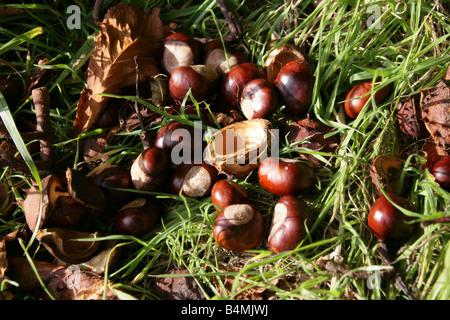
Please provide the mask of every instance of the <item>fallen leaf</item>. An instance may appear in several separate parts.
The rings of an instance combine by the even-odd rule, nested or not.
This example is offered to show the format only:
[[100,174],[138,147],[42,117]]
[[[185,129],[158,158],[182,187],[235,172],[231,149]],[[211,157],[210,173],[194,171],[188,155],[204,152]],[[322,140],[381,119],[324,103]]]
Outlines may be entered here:
[[[103,277],[91,272],[81,270],[75,266],[64,267],[51,263],[43,261],[34,261],[33,263],[43,283],[54,299],[59,300],[102,300],[105,289],[105,282]],[[8,257],[8,271],[12,279],[18,282],[21,289],[30,294],[33,294],[42,299],[48,299],[50,298],[43,288],[26,258],[20,257]],[[111,283],[108,282],[108,286],[106,289],[106,300],[119,300],[110,288]]]
[[103,21],[99,24],[101,31],[94,36],[94,47],[85,76],[87,84],[86,88],[82,91],[72,134],[76,136],[83,132],[88,131],[97,120],[107,105],[109,98],[99,94],[112,94],[121,88],[128,86],[135,85],[136,79],[136,74],[134,57],[136,57],[139,65],[140,82],[149,77],[154,78],[159,72],[157,56],[164,30],[163,25],[159,17],[159,8],[149,9],[145,14],[140,11],[132,4],[119,3],[107,12]]
[[160,299],[165,300],[204,300],[205,296],[195,281],[193,277],[189,276],[189,271],[182,269],[175,269],[170,271],[170,275],[182,275],[179,277],[167,277],[159,279],[155,283],[153,291]]

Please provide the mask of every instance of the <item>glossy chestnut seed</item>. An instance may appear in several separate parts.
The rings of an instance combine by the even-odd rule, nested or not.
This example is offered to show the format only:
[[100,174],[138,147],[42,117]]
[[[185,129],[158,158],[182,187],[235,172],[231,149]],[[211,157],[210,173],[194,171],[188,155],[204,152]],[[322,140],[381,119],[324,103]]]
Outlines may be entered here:
[[115,217],[115,226],[119,233],[126,235],[131,235],[137,237],[141,237],[153,229],[157,224],[160,217],[160,213],[158,207],[147,199],[143,198],[138,198],[122,207],[117,213]]
[[[398,209],[382,194],[375,202],[372,206],[368,216],[368,225],[375,237],[381,240],[398,240],[407,238],[411,236],[415,230],[416,225],[408,222],[410,218],[404,214]],[[412,211],[414,206],[405,198],[397,195],[391,192],[387,192],[387,194],[392,201],[401,207]]]
[[108,205],[115,207],[120,207],[129,202],[133,199],[133,193],[127,191],[115,189],[132,189],[134,188],[131,176],[130,171],[124,168],[117,165],[109,165],[99,171],[92,176],[93,181],[96,185],[100,187],[105,195]]
[[227,51],[226,55],[222,42],[219,40],[215,39],[206,43],[204,47],[204,64],[209,67],[216,71],[219,75],[223,75],[236,66],[241,63],[244,63],[245,58],[243,54],[235,53]]
[[267,80],[263,79],[254,79],[246,84],[244,88],[241,96],[240,105],[242,111],[245,117],[249,120],[257,118],[267,118],[271,116],[276,110],[278,101],[277,96],[271,84],[269,84]]
[[161,64],[164,72],[169,76],[176,67],[183,66],[192,65],[196,63],[198,55],[198,43],[193,39],[187,35],[183,33],[173,33],[164,39],[161,48]]
[[211,192],[211,199],[213,204],[217,205],[216,210],[220,212],[223,209],[230,205],[237,204],[244,204],[248,202],[248,195],[246,191],[242,186],[235,182],[230,180],[218,180],[214,185]]
[[250,204],[234,204],[227,207],[220,212],[215,221],[213,229],[213,235],[216,242],[222,247],[229,250],[238,251],[243,251],[255,248],[263,239],[265,229],[263,216],[257,208]]
[[268,157],[261,162],[258,171],[258,176],[260,184],[265,190],[279,196],[292,195],[300,195],[305,194],[310,191],[315,187],[316,180],[316,176],[313,168],[306,163],[298,160],[288,159],[282,158]]
[[275,206],[273,215],[271,228],[268,239],[268,243],[270,250],[274,253],[278,253],[295,249],[302,241],[306,237],[308,230],[312,227],[313,221],[313,217],[309,208],[305,202],[294,196],[288,195],[280,198]]
[[255,79],[266,79],[266,75],[263,69],[259,66],[253,63],[246,62],[238,65],[233,68],[227,73],[223,77],[221,82],[221,86],[220,90],[225,101],[229,106],[237,107],[240,101],[241,96],[243,89],[248,82]]
[[294,60],[288,63],[283,66],[277,76],[274,82],[274,87],[278,94],[281,104],[285,105],[287,112],[293,115],[300,116],[304,115],[307,113],[311,103],[315,79],[312,65],[307,62]]
[[202,164],[179,164],[174,170],[169,180],[169,185],[172,193],[177,194],[181,193],[185,196],[198,199],[209,196],[218,176],[218,171],[213,167],[203,162]]
[[[344,107],[346,114],[351,118],[356,118],[359,114],[371,96],[370,92],[372,88],[372,81],[360,83],[355,85],[348,93],[345,100]],[[381,102],[387,98],[391,91],[392,86],[388,85],[379,90],[375,93],[374,100],[377,104]],[[373,84],[376,86],[378,84]]]
[[54,226],[54,227],[69,228],[75,227],[77,225],[86,217],[89,212],[89,209],[79,202],[70,196],[60,196],[56,201],[55,208],[47,221],[48,224]]
[[156,137],[155,146],[160,148],[166,151],[171,151],[174,147],[180,143],[184,143],[189,140],[189,144],[191,142],[194,136],[194,130],[192,126],[187,125],[180,122],[175,121],[164,125],[159,131]]
[[166,151],[155,146],[146,149],[134,160],[130,172],[133,184],[133,185],[137,190],[152,191],[160,190],[165,186],[169,176],[170,158]]
[[447,190],[450,190],[450,156],[446,156],[435,163],[432,168],[431,171],[437,183],[443,188]]
[[213,93],[214,86],[218,78],[217,72],[210,68],[204,65],[192,65],[188,66],[182,66],[178,67],[172,71],[169,81],[169,91],[174,99],[182,101],[190,89],[193,97],[198,101],[204,100]]

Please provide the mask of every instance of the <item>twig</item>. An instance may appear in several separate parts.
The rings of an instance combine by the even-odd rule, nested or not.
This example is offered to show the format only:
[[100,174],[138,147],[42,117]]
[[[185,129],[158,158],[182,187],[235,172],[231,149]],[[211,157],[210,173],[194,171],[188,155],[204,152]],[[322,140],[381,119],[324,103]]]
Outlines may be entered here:
[[42,161],[47,161],[51,165],[53,165],[55,161],[54,160],[53,137],[50,119],[50,97],[48,89],[45,87],[41,87],[32,90],[32,96],[35,107],[36,117],[36,132],[41,135],[40,141],[40,157]]
[[93,11],[93,15],[94,23],[101,21],[100,14],[101,9],[103,2],[103,0],[96,0],[94,6]]
[[226,41],[239,40],[244,48],[247,54],[249,54],[250,50],[248,46],[242,38],[242,34],[243,28],[236,16],[232,11],[228,5],[225,0],[216,0],[217,4],[224,16],[229,26],[230,31],[230,35],[227,36],[223,39]]
[[[148,137],[148,133],[146,132],[144,122],[141,114],[139,108],[137,101],[135,101],[134,105],[135,111],[138,117],[140,125],[141,131],[140,138],[143,145],[144,149],[146,149],[151,146],[150,145],[149,139]],[[136,73],[136,98],[140,98],[139,87],[139,67],[137,59],[137,56],[134,56],[135,65]]]

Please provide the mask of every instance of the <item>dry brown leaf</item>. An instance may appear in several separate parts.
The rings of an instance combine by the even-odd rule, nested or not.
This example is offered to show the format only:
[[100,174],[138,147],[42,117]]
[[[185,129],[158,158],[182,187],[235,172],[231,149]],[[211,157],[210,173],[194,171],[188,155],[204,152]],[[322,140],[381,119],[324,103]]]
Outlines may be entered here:
[[[80,270],[74,266],[64,267],[52,263],[41,261],[33,261],[36,269],[44,284],[52,296],[57,300],[102,300],[105,288],[104,278],[94,273]],[[18,282],[21,289],[28,293],[36,295],[43,299],[49,299],[49,297],[44,291],[29,263],[26,258],[20,257],[8,257],[8,271],[12,279]],[[111,289],[107,287],[106,296],[106,300],[116,300],[118,299]]]
[[81,133],[88,131],[97,120],[107,104],[109,98],[98,95],[105,93],[112,94],[121,88],[128,86],[135,85],[136,79],[135,63],[134,59],[136,55],[139,66],[140,81],[149,77],[155,77],[159,72],[157,56],[159,48],[163,35],[163,25],[159,17],[160,10],[156,8],[150,9],[144,14],[132,4],[125,4],[121,3],[111,8],[107,13],[103,21],[99,24],[101,31],[94,36],[94,50],[90,58],[88,69],[85,75],[87,87],[82,91],[72,134],[76,136]]

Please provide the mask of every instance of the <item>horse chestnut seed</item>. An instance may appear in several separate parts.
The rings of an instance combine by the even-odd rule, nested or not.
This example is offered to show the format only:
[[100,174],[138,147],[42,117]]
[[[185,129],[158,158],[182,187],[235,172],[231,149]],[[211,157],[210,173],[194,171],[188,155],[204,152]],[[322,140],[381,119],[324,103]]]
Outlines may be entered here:
[[279,72],[274,82],[274,86],[280,98],[280,102],[284,104],[288,113],[298,116],[302,116],[307,113],[308,110],[311,103],[314,84],[315,80],[313,66],[309,62],[295,60],[284,65]]
[[250,120],[257,118],[267,118],[271,116],[276,110],[278,101],[277,96],[271,84],[269,84],[267,80],[263,79],[254,79],[246,84],[241,95],[240,106],[245,117]]
[[169,180],[170,190],[175,194],[182,192],[183,195],[189,197],[199,199],[209,195],[217,179],[218,173],[217,169],[203,162],[202,164],[188,164],[182,163],[175,168]]
[[[398,209],[382,194],[375,202],[371,208],[368,217],[368,225],[375,237],[381,240],[398,240],[410,237],[415,230],[416,225],[411,223],[407,223],[410,218],[404,214]],[[396,194],[388,191],[387,194],[392,201],[401,207],[409,210],[413,210],[413,207],[409,200]]]
[[164,39],[161,48],[161,64],[163,69],[166,74],[170,75],[174,69],[180,66],[193,65],[197,61],[198,53],[198,43],[193,39],[187,35],[183,33],[173,33]]
[[316,181],[316,176],[313,168],[306,163],[298,160],[288,159],[282,158],[268,157],[261,162],[258,171],[258,176],[260,184],[265,190],[279,196],[290,195],[299,195],[307,193],[314,188]]
[[146,149],[134,160],[130,172],[133,184],[133,185],[137,190],[152,191],[160,190],[167,180],[169,175],[168,172],[170,165],[170,157],[166,151],[155,146]]
[[233,68],[227,73],[223,76],[221,84],[221,92],[224,99],[227,104],[233,107],[237,107],[240,101],[241,96],[243,89],[248,82],[255,79],[261,78],[266,80],[266,75],[263,69],[259,66],[253,63],[246,62],[238,65]]
[[138,198],[123,206],[117,213],[115,217],[115,225],[120,234],[131,235],[137,237],[141,237],[153,229],[157,225],[160,214],[158,207],[147,199],[143,198]]
[[188,66],[182,66],[178,67],[172,71],[169,81],[169,91],[174,99],[182,101],[190,89],[193,97],[198,101],[204,100],[212,94],[218,75],[216,71],[204,65],[190,65]]
[[239,64],[244,62],[245,58],[244,56],[237,53],[227,52],[227,55],[225,55],[225,51],[222,42],[219,40],[215,39],[206,43],[204,47],[204,64],[213,69],[220,75],[226,74],[231,69]]
[[437,183],[443,188],[450,191],[450,156],[446,156],[435,163],[432,168],[431,171]]
[[[356,118],[359,114],[371,96],[370,92],[372,88],[372,81],[368,81],[362,83],[356,84],[348,93],[346,97],[344,105],[345,111],[350,118]],[[389,94],[390,94],[392,86],[389,85],[384,87],[376,92],[374,96],[375,103],[379,103],[386,99]],[[378,84],[373,85],[377,86]]]
[[304,201],[293,196],[288,195],[280,198],[275,206],[273,215],[272,224],[268,240],[270,250],[274,253],[278,253],[295,249],[307,235],[307,229],[311,229],[313,222],[313,217],[311,211]]
[[222,247],[229,250],[238,251],[243,251],[255,248],[262,240],[264,236],[265,227],[263,217],[259,210],[254,205],[248,204],[234,204],[227,207],[220,212],[215,221],[213,229],[213,235],[216,242]]
[[218,180],[214,185],[211,192],[211,199],[213,203],[222,209],[216,208],[217,211],[220,211],[230,205],[235,204],[243,204],[248,202],[248,196],[246,190],[242,186],[235,182],[230,180]]

